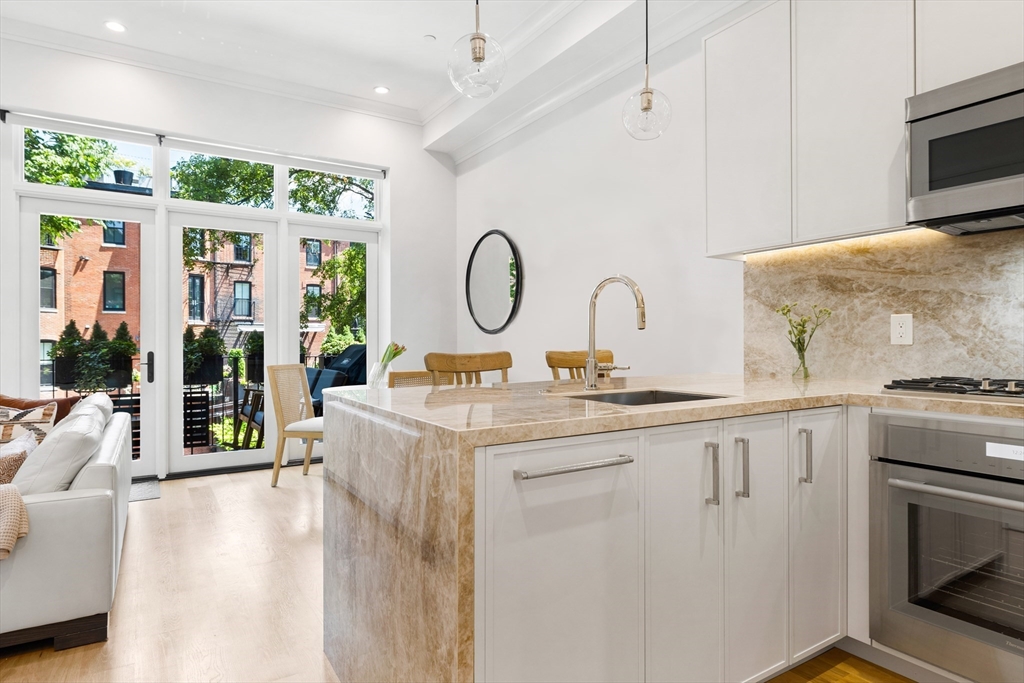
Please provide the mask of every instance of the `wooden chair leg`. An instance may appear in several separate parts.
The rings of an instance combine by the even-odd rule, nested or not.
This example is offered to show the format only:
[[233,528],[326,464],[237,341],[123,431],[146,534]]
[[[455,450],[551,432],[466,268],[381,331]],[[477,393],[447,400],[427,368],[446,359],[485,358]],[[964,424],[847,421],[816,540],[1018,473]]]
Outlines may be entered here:
[[273,469],[271,486],[276,487],[277,486],[285,445],[285,436],[278,436],[277,445]]
[[307,438],[303,469],[303,475],[307,475],[309,470],[314,442],[314,438]]

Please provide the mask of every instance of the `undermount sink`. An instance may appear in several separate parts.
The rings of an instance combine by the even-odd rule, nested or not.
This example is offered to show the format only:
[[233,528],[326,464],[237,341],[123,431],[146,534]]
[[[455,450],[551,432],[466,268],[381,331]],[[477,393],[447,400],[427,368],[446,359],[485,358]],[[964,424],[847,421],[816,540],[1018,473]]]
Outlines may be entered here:
[[640,391],[610,392],[595,393],[583,395],[567,395],[566,398],[571,398],[633,406],[651,405],[724,398],[724,396],[656,390],[644,390]]

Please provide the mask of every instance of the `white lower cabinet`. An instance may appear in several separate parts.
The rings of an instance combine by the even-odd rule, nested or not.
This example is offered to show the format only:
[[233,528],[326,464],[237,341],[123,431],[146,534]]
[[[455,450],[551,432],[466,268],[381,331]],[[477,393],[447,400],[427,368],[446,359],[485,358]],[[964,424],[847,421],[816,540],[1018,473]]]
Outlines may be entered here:
[[[721,468],[722,423],[718,421],[650,429],[647,436],[646,577],[647,662],[645,679],[650,682],[711,683],[721,680],[723,659],[721,626],[722,572],[722,504],[717,504],[724,485]],[[716,457],[720,474],[715,481]]]
[[789,519],[790,652],[793,662],[842,637],[845,618],[845,542],[843,506],[845,486],[843,413],[841,407],[791,412],[789,419]]
[[663,681],[712,683],[762,680],[828,645],[845,634],[845,477],[843,408],[835,407],[493,447],[477,453],[484,468],[477,490],[477,598],[478,678],[488,681]]
[[[486,630],[485,665],[488,681],[643,681],[643,601],[641,493],[640,488],[640,431],[487,448],[485,610]],[[548,470],[574,466],[587,468],[544,476]],[[606,466],[592,467],[602,460]]]
[[726,420],[723,450],[725,486],[722,496],[725,516],[724,590],[725,677],[728,682],[757,680],[785,667],[788,661],[787,626],[788,597],[786,496],[787,414],[771,414]]

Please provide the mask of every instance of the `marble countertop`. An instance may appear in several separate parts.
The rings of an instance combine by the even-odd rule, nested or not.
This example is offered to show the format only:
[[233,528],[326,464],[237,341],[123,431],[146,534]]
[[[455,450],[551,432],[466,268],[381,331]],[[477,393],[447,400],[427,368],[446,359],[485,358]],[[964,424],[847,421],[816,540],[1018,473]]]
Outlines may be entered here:
[[835,405],[850,405],[1024,419],[1024,403],[973,400],[965,397],[881,394],[880,389],[887,380],[766,380],[744,381],[743,376],[706,374],[654,377],[618,377],[601,381],[599,391],[660,389],[717,395],[723,398],[646,406],[627,406],[569,398],[584,391],[581,380],[569,380],[500,384],[478,387],[415,387],[396,389],[341,388],[324,390],[325,400],[341,402],[360,411],[385,417],[398,417],[456,432],[463,443],[480,446],[648,427]]

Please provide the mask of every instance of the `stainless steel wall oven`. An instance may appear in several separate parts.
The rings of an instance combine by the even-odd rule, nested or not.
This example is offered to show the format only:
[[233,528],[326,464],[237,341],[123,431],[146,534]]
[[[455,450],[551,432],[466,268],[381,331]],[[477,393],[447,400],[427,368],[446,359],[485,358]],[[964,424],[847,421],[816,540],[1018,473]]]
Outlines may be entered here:
[[991,682],[1020,681],[1024,668],[1024,424],[990,424],[947,419],[873,414],[870,419],[870,532],[871,638],[877,642],[973,680]]

